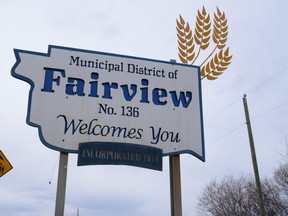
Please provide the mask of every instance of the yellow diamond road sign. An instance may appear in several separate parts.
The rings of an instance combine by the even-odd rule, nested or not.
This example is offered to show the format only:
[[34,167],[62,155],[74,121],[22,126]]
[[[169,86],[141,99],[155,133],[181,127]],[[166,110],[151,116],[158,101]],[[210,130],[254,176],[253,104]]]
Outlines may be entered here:
[[13,168],[12,166],[1,150],[0,151],[0,177],[1,177],[8,172]]

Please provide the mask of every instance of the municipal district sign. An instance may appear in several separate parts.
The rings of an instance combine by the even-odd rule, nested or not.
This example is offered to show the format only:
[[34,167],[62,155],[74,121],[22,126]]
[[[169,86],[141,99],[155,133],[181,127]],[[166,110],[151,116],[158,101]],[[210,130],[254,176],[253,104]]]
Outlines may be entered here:
[[8,172],[13,168],[12,166],[1,150],[0,151],[0,177],[1,177]]
[[123,143],[139,145],[161,149],[164,155],[169,155],[183,153],[189,153],[205,161],[202,115],[201,87],[199,67],[169,62],[105,53],[94,51],[55,46],[49,45],[48,54],[15,49],[16,63],[11,70],[13,76],[29,83],[31,87],[29,94],[27,124],[38,128],[40,138],[43,144],[50,148],[60,151],[78,153],[79,143],[110,143],[119,144]]

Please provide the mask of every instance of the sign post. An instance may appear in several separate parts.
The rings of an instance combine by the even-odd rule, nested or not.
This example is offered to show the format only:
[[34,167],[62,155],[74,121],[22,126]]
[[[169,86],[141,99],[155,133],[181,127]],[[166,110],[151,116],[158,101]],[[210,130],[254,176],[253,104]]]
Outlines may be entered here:
[[68,153],[60,152],[59,164],[58,177],[57,190],[56,199],[55,212],[55,216],[62,216],[64,215],[65,203],[66,185],[67,181],[68,160]]
[[169,157],[170,173],[170,190],[171,210],[171,216],[182,216],[182,208],[181,181],[180,162],[180,155],[173,155]]

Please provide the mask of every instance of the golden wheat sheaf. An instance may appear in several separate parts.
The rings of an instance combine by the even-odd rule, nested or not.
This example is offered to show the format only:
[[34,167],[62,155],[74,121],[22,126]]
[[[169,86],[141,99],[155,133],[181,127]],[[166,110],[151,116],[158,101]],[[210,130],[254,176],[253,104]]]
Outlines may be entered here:
[[[201,52],[206,50],[210,46],[211,32],[211,24],[210,15],[206,11],[203,5],[202,11],[198,11],[196,18],[196,24],[194,32],[194,36],[189,24],[189,23],[184,20],[180,14],[179,19],[176,20],[177,26],[176,26],[178,42],[178,55],[182,63],[187,64],[194,64],[198,58]],[[224,12],[221,12],[218,7],[216,13],[214,13],[213,26],[212,38],[215,45],[213,47],[211,52],[207,57],[200,65],[201,71],[201,75],[202,79],[206,78],[209,80],[215,80],[227,69],[229,64],[231,63],[232,55],[229,54],[229,47],[225,49],[228,36],[228,24],[227,19]]]

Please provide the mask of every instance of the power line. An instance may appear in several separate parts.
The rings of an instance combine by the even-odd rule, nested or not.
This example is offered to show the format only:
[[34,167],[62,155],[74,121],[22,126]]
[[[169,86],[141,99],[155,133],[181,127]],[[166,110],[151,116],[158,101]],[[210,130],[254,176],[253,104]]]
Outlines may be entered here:
[[260,114],[253,118],[253,120],[257,119],[268,113],[273,111],[287,104],[288,102],[288,100],[284,102],[266,111]]
[[[287,71],[288,71],[286,67],[285,69],[284,69],[270,77],[254,87],[245,92],[247,93],[250,92],[251,92],[260,87],[266,83],[270,81],[278,76],[283,73]],[[208,120],[204,123],[206,124],[210,123],[209,122],[217,117],[233,106],[237,101],[241,99],[241,97],[237,97],[233,102],[229,104],[224,108],[213,116]],[[238,129],[242,127],[245,123],[242,123],[242,124],[236,127],[235,127],[221,136],[219,137],[215,140],[207,145],[208,146],[216,142],[229,135]],[[288,101],[285,101],[285,102],[278,105],[253,118],[253,120],[254,120],[261,117],[266,114],[275,110],[283,106],[288,103]]]
[[244,123],[241,124],[236,127],[235,127],[229,131],[227,132],[223,135],[219,137],[212,142],[205,146],[210,146],[210,145],[215,143],[222,139],[223,138],[231,134],[240,128],[244,125],[246,124]]
[[240,97],[238,98],[228,105],[223,109],[219,112],[217,113],[205,122],[206,125],[208,123],[217,117],[233,105],[242,98]]
[[[253,87],[247,91],[246,90],[246,94],[250,92],[252,92],[256,89],[273,79],[277,77],[279,75],[283,73],[288,71],[287,68],[284,68],[284,69],[273,75],[265,80],[259,84]],[[236,98],[233,102],[229,104],[224,108],[209,119],[204,123],[206,124],[208,123],[220,115],[225,111],[231,107],[233,105],[239,100],[241,99],[241,95],[240,97]]]
[[[207,145],[208,146],[217,142],[223,138],[231,134],[235,131],[242,127],[242,126],[246,124],[244,123],[241,124],[235,127],[221,136],[216,139],[212,142]],[[288,104],[288,100],[283,103],[281,103],[281,104],[274,107],[260,114],[253,118],[254,121],[259,118],[267,114],[268,113],[273,111],[287,104]],[[227,107],[226,106],[225,110],[230,107],[231,106]]]
[[247,91],[246,90],[246,94],[252,91],[253,91],[266,83],[271,80],[275,78],[279,75],[287,71],[288,71],[287,68],[282,69],[280,72],[279,72],[275,74],[263,81],[259,84],[253,87]]

